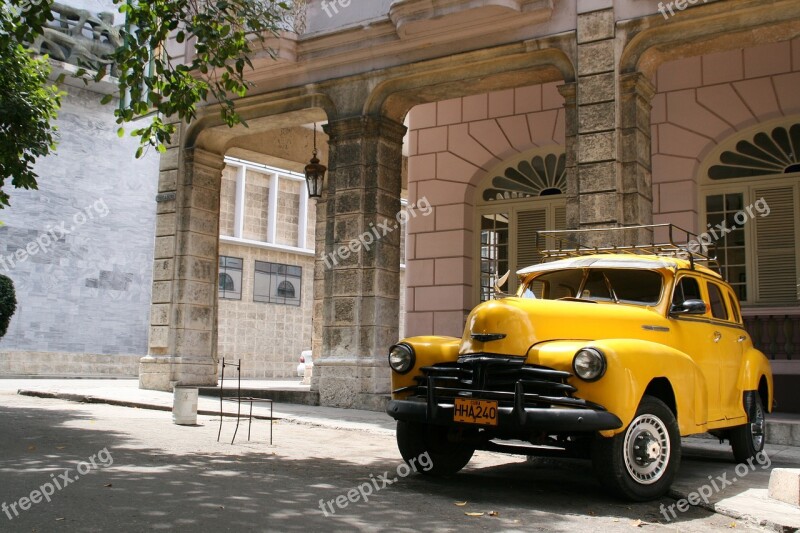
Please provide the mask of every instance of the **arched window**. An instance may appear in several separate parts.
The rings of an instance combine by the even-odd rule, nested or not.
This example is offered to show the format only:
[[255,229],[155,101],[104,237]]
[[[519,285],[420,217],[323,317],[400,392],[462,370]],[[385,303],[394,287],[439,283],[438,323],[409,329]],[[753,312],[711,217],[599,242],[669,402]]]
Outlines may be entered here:
[[[566,202],[563,196],[567,188],[566,159],[562,146],[553,146],[545,148],[536,148],[506,161],[494,169],[487,176],[484,188],[480,191],[478,205],[479,228],[477,257],[481,260],[476,285],[479,289],[479,301],[485,301],[493,298],[495,282],[509,270],[513,272],[519,269],[540,262],[544,244],[537,239],[537,230],[566,229]],[[516,290],[517,280],[512,274],[503,288],[509,292]]]
[[219,278],[219,291],[235,291],[235,286],[234,281],[231,275],[226,273],[220,273]]
[[288,281],[281,281],[277,289],[277,293],[279,297],[293,299],[295,298],[295,289],[293,285]]
[[520,160],[505,165],[491,178],[490,185],[483,190],[482,199],[487,202],[542,197],[562,194],[566,192],[566,157],[564,153],[550,153],[543,155],[525,156]]
[[266,262],[256,261],[255,267],[253,301],[275,304],[301,306],[302,274],[302,268],[297,266]]
[[241,300],[241,291],[243,271],[243,260],[239,258],[220,256],[219,263],[219,283],[218,292],[219,298],[237,300]]
[[700,232],[707,232],[717,247],[717,252],[725,277],[733,285],[742,303],[773,306],[796,305],[800,297],[800,174],[800,121],[783,119],[760,125],[730,137],[708,156],[701,171],[701,217]]

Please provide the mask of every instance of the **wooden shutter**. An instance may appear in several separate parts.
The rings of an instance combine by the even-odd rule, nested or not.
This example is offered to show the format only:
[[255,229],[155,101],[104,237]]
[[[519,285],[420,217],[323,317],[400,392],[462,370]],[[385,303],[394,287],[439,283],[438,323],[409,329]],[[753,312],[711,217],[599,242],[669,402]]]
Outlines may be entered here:
[[518,270],[541,262],[541,252],[544,248],[544,244],[543,239],[538,239],[537,231],[542,231],[547,229],[547,210],[543,208],[534,210],[522,211],[518,211],[517,224],[517,244],[516,263],[515,268]]
[[779,187],[755,189],[756,202],[762,198],[769,205],[770,211],[768,216],[762,216],[753,210],[756,238],[755,248],[756,252],[755,259],[758,285],[757,296],[758,303],[770,304],[793,303],[797,301],[797,229],[795,225],[794,187]]
[[554,230],[563,230],[567,229],[566,216],[566,206],[558,206],[554,208],[555,216],[555,225]]

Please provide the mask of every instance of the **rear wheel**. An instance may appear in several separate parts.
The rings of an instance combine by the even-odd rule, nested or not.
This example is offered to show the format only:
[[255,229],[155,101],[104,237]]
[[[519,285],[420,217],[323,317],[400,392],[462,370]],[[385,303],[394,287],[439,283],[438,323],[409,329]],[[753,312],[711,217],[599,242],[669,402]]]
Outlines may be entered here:
[[659,498],[665,494],[672,483],[679,466],[681,454],[679,429],[672,411],[660,400],[651,396],[644,396],[632,421],[624,431],[611,438],[598,438],[593,445],[592,458],[595,472],[602,484],[624,498],[635,501],[645,501]]
[[[405,462],[419,472],[430,475],[439,476],[451,475],[461,470],[470,460],[476,448],[467,441],[463,430],[444,426],[398,421],[396,436],[399,450]],[[420,461],[420,456],[428,455]]]
[[753,404],[749,410],[748,416],[749,420],[747,424],[730,429],[729,438],[735,460],[739,463],[743,463],[756,455],[764,449],[765,439],[765,413],[762,402],[758,393],[753,393]]

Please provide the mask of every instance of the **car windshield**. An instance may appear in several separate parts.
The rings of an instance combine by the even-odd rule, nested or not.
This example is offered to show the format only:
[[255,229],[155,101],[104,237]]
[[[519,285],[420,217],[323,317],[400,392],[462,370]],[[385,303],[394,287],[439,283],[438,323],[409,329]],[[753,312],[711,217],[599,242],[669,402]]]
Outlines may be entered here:
[[520,293],[521,297],[548,299],[577,299],[586,301],[628,303],[643,305],[656,305],[662,295],[663,277],[657,271],[638,269],[618,269],[584,268],[582,269],[570,269],[546,272],[539,275],[524,285]]

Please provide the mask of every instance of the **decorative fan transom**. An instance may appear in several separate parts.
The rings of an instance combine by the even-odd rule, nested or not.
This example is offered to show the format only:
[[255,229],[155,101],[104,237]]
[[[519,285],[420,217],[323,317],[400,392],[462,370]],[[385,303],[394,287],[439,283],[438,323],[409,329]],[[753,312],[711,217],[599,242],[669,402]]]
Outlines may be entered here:
[[483,192],[483,200],[490,201],[529,198],[559,194],[563,194],[566,190],[566,159],[565,154],[549,154],[543,157],[538,155],[529,160],[523,160],[515,166],[508,167],[501,176],[495,176],[491,181],[491,185]]
[[725,151],[720,155],[719,163],[710,167],[708,173],[709,179],[716,180],[757,177],[796,172],[800,172],[800,124],[796,124],[788,128],[781,126],[773,129],[771,133],[763,132],[758,133],[750,140],[742,140],[737,143],[734,150]]

